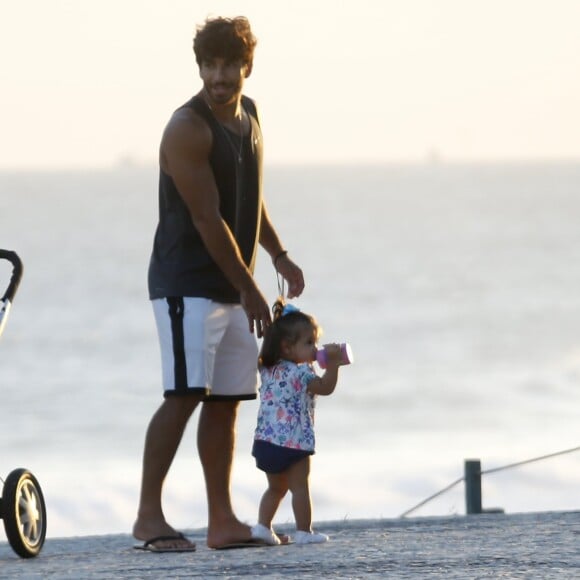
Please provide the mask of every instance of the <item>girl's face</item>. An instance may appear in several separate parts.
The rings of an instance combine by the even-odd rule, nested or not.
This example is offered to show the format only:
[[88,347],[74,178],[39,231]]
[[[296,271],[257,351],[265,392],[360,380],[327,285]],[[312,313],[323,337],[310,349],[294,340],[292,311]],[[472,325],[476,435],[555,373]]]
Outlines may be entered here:
[[297,341],[292,344],[285,343],[283,346],[283,352],[286,359],[298,364],[308,362],[313,362],[316,358],[316,343],[317,337],[314,329],[310,328],[306,328],[301,330]]

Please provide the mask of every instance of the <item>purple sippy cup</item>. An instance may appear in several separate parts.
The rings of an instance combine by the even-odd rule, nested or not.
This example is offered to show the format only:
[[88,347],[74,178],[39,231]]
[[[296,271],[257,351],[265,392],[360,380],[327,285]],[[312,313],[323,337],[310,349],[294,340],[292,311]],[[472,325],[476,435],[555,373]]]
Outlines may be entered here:
[[[347,365],[353,362],[353,356],[351,346],[347,343],[343,343],[340,345],[341,349],[341,365]],[[321,369],[325,369],[327,364],[327,354],[325,349],[321,347],[317,352],[316,360]]]

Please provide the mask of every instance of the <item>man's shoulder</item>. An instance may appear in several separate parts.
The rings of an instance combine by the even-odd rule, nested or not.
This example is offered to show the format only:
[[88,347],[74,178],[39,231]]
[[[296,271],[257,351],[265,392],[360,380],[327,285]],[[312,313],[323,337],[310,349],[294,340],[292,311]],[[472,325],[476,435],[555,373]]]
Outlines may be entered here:
[[201,123],[206,124],[198,103],[194,97],[174,110],[170,117],[168,124],[176,123],[195,124]]
[[176,151],[188,151],[188,156],[194,152],[205,155],[211,146],[212,140],[212,132],[207,122],[194,110],[190,107],[186,106],[182,106],[173,112],[163,132],[161,143],[161,151],[162,155],[166,155]]
[[257,118],[258,117],[257,106],[256,101],[252,98],[251,98],[246,95],[242,95],[241,100],[242,106],[255,117]]
[[207,121],[200,112],[193,107],[189,106],[189,102],[176,109],[172,113],[166,125],[165,134],[182,133],[186,133],[191,132],[208,134],[210,131]]

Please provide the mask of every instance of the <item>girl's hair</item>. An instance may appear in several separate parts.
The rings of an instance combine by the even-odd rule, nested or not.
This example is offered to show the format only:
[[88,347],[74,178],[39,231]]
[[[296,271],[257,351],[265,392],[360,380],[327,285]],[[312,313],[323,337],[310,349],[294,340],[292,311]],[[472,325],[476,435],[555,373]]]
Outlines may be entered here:
[[314,317],[298,310],[294,310],[284,313],[285,304],[282,298],[278,298],[275,303],[272,309],[273,313],[273,323],[266,329],[259,356],[258,365],[264,367],[271,367],[278,363],[282,356],[282,342],[285,341],[292,345],[298,340],[303,330],[314,330],[317,339],[320,333],[320,329]]

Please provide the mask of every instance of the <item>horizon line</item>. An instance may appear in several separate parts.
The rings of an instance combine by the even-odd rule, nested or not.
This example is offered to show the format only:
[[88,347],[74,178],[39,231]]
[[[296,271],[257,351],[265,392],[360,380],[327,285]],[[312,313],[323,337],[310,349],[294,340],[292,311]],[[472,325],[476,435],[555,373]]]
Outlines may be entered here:
[[[580,156],[565,156],[553,157],[547,156],[545,157],[482,158],[441,158],[366,160],[335,160],[316,160],[290,161],[286,162],[274,161],[264,163],[264,168],[327,167],[385,167],[410,166],[425,167],[448,166],[497,166],[546,165],[565,165],[580,164]],[[0,173],[4,174],[15,173],[103,172],[123,170],[146,169],[158,169],[158,162],[125,158],[121,158],[112,163],[88,165],[77,164],[65,165],[27,165],[0,166]]]

